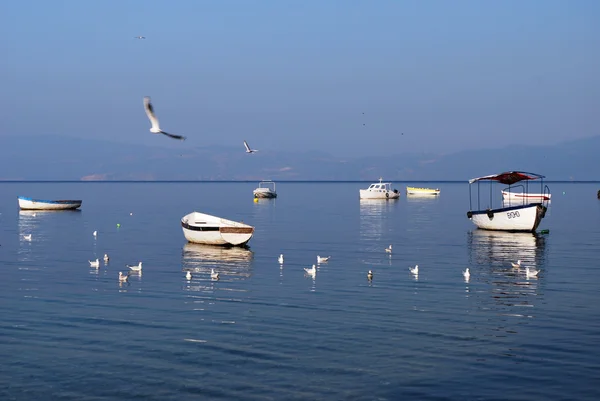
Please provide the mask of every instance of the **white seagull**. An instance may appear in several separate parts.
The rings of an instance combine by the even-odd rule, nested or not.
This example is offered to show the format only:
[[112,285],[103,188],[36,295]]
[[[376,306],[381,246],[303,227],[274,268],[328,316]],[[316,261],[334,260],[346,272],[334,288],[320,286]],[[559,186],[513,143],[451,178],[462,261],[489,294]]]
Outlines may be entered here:
[[253,153],[258,151],[259,150],[253,149],[251,149],[246,141],[244,139],[244,145],[246,149],[246,153]]
[[211,268],[211,279],[218,280],[219,278],[219,273],[214,270],[215,269]]
[[154,112],[153,106],[152,106],[150,97],[146,96],[144,99],[144,105],[145,111],[151,123],[150,132],[157,134],[163,134],[169,137],[180,140],[184,140],[187,138],[178,135],[170,134],[162,130],[159,125],[159,121]]
[[309,275],[310,275],[314,276],[316,273],[316,267],[313,263],[312,268],[304,268],[305,272]]
[[537,277],[540,271],[540,270],[529,269],[529,267],[527,267],[526,270],[526,277]]
[[367,277],[370,282],[373,278],[373,274],[371,270],[369,270],[367,276]]
[[409,268],[410,272],[415,275],[418,275],[419,271],[418,264],[417,266],[416,264],[414,268],[410,267]]
[[23,239],[27,241],[31,241],[32,239],[32,234],[26,234],[28,235],[23,235]]
[[93,234],[94,237],[97,237],[97,231],[94,231]]
[[511,263],[512,267],[515,268],[520,268],[521,266],[521,260],[517,260],[517,262],[516,263],[512,262]]
[[145,39],[145,37],[143,36],[136,36],[133,38],[138,39]]
[[136,272],[141,272],[142,270],[142,262],[140,261],[138,265],[127,265],[127,266],[131,271]]
[[105,263],[108,263],[109,259],[109,258],[108,254],[105,253],[103,258]]
[[465,281],[469,281],[470,275],[469,268],[465,268],[467,269],[464,271],[463,270],[463,274]]
[[121,272],[119,272],[119,281],[122,282],[127,282],[128,280],[129,274],[125,275]]
[[283,254],[280,254],[278,258],[278,262],[281,264],[285,263],[284,262],[284,259]]
[[392,245],[388,245],[390,246],[387,248],[385,248],[386,253],[392,253]]
[[331,257],[331,256],[326,257],[322,257],[318,255],[317,256],[317,262],[320,263],[324,263],[328,262]]
[[190,271],[187,271],[186,274],[186,278],[188,281],[192,279],[192,275]]
[[94,260],[96,261],[88,261],[90,265],[90,267],[97,268],[99,268],[99,259]]

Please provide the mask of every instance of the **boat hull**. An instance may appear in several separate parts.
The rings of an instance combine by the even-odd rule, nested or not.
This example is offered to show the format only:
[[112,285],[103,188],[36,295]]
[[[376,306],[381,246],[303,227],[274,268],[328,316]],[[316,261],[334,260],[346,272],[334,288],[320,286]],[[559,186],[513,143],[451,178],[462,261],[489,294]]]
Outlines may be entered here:
[[266,191],[258,190],[254,190],[253,193],[255,198],[275,198],[277,197],[277,193],[272,191]]
[[407,187],[406,190],[407,195],[428,196],[436,196],[440,194],[440,190],[438,189],[422,188],[411,187]]
[[18,201],[20,209],[25,210],[72,210],[77,209],[82,205],[82,200],[40,200],[24,197],[18,197]]
[[236,246],[241,246],[246,244],[253,237],[254,227],[241,223],[216,217],[210,215],[194,212],[183,217],[181,223],[184,236],[190,243],[213,245]]
[[532,202],[540,202],[547,201],[551,200],[551,194],[547,193],[548,194],[530,193],[517,193],[505,191],[502,191],[503,199],[506,200],[518,200],[531,203]]
[[468,217],[479,229],[520,232],[534,232],[545,215],[547,208],[540,203],[529,203],[531,204],[478,211],[471,211],[467,213]]
[[360,199],[383,199],[381,200],[390,199],[397,199],[401,196],[399,192],[389,191],[384,191],[378,192],[362,189],[360,189]]

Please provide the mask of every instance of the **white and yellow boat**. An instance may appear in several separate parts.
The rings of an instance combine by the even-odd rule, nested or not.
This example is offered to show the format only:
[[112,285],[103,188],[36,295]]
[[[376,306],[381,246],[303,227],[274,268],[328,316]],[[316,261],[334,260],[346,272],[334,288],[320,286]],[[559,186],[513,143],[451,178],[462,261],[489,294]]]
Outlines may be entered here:
[[406,191],[407,195],[415,195],[432,196],[436,196],[440,194],[440,189],[425,188],[415,187],[406,187]]

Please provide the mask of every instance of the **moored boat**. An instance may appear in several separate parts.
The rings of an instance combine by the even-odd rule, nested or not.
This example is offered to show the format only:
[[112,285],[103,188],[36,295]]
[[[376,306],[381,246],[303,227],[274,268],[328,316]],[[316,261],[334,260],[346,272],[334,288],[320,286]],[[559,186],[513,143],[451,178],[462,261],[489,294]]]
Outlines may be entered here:
[[270,180],[264,180],[259,183],[259,188],[254,189],[253,194],[255,198],[276,198],[277,196],[275,183]]
[[185,238],[190,242],[199,244],[218,245],[226,245],[237,246],[244,245],[253,237],[254,227],[246,224],[198,212],[192,212],[182,218],[181,223]]
[[382,178],[380,178],[378,183],[374,183],[370,185],[367,189],[359,189],[360,199],[398,199],[400,195],[399,191],[396,189],[392,189],[391,183],[386,183],[382,182]]
[[78,208],[82,205],[82,200],[47,200],[35,199],[27,197],[22,196],[18,196],[18,201],[20,209],[25,210],[73,210]]
[[[514,171],[471,179],[469,183],[470,209],[467,213],[467,217],[479,228],[489,230],[534,232],[546,214],[550,192],[548,187],[543,184],[543,176],[537,174]],[[541,194],[540,201],[531,200],[525,198],[521,200],[515,205],[508,202],[508,207],[505,201],[502,208],[493,208],[492,190],[492,183],[499,182],[509,186],[509,193],[512,185],[521,181],[525,182],[540,179]],[[490,182],[490,197],[488,208],[482,210],[479,188],[479,182],[486,181]],[[473,210],[471,186],[474,183],[478,183],[477,200],[477,210]],[[523,193],[528,193],[527,189]]]
[[421,196],[419,195],[428,196],[436,196],[440,194],[440,189],[412,187],[411,187],[406,186],[406,191],[407,195],[416,195]]

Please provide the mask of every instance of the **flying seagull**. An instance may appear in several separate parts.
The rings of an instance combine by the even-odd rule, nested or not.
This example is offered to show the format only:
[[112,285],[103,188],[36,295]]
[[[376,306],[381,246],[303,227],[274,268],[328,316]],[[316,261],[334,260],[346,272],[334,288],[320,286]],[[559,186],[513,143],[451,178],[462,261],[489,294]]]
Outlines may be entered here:
[[151,103],[150,97],[146,96],[144,99],[144,107],[147,115],[152,125],[149,131],[156,134],[160,133],[172,138],[180,140],[185,140],[185,136],[173,135],[161,130],[159,124],[157,117],[155,116],[153,107]]
[[140,39],[145,39],[145,37],[143,36],[136,36],[133,38]]
[[251,149],[248,144],[244,139],[244,145],[246,149],[246,153],[253,153],[258,151],[259,150]]

